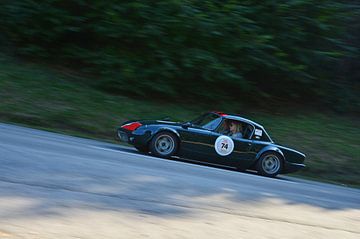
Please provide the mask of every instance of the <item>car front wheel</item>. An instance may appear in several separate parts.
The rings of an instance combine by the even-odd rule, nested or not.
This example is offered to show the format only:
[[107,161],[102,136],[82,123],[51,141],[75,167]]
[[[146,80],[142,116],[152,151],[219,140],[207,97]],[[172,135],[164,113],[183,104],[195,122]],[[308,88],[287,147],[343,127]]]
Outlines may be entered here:
[[152,140],[150,146],[150,151],[155,155],[161,157],[168,158],[172,156],[176,153],[178,146],[178,141],[176,137],[173,133],[167,132],[161,132],[157,134],[156,134]]
[[270,177],[274,177],[280,173],[282,169],[283,165],[283,163],[281,155],[275,152],[269,152],[262,154],[257,164],[257,167],[258,173],[264,176]]

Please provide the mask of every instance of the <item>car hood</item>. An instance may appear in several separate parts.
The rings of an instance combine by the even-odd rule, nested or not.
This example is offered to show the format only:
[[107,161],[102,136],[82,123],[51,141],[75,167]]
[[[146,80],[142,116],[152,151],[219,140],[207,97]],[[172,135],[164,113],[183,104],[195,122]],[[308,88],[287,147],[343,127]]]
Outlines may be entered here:
[[140,120],[136,122],[139,122],[144,125],[154,125],[159,124],[166,125],[179,126],[183,123],[178,122],[174,122],[165,120]]

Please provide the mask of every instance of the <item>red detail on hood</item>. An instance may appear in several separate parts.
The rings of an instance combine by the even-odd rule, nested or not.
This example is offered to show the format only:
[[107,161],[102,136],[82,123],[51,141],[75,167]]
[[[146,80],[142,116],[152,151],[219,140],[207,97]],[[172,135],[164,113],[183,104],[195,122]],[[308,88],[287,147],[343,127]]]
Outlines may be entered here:
[[121,128],[131,131],[133,131],[137,129],[138,127],[142,126],[142,124],[138,122],[134,122],[126,124],[122,126],[121,127]]

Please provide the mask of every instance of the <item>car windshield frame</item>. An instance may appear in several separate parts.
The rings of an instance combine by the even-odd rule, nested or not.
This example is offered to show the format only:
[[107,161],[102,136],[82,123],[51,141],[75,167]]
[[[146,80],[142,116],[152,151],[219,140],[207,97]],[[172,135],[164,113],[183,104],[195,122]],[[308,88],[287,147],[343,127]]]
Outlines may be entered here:
[[[223,117],[222,116],[212,112],[208,113],[206,113],[193,120],[190,121],[193,127],[197,127],[203,129],[211,131],[215,131],[223,121]],[[209,117],[213,116],[214,118],[211,120],[206,122],[205,125],[202,121]],[[209,126],[213,125],[214,124],[213,128]],[[201,124],[202,122],[203,124]],[[197,123],[198,122],[200,123]],[[207,126],[209,127],[206,127]]]

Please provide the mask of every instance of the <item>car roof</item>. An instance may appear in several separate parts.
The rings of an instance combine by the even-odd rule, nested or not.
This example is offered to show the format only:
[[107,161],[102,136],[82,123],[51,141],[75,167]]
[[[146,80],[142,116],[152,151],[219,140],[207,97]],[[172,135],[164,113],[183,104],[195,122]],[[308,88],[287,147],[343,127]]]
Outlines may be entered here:
[[261,125],[253,121],[236,114],[228,114],[221,112],[211,112],[217,114],[226,119],[233,120],[244,121],[242,122],[248,123],[260,128],[264,129],[265,128]]

